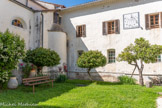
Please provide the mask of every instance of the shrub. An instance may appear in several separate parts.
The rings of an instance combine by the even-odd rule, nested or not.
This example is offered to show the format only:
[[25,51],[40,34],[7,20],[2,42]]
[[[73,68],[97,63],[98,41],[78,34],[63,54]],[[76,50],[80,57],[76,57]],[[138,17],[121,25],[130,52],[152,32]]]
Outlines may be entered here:
[[42,48],[38,48],[33,50],[28,50],[26,54],[26,56],[23,61],[26,62],[32,63],[33,64],[37,66],[39,74],[40,74],[40,72],[44,66],[50,67],[58,65],[60,62],[60,58],[58,54],[56,52],[49,49]]
[[63,82],[61,83],[66,82],[67,78],[68,79],[66,75],[59,75],[57,79],[56,78],[56,82]]
[[24,74],[24,78],[28,78],[30,74],[30,72],[32,69],[31,64],[27,63],[22,69],[22,70]]
[[6,83],[8,81],[10,73],[11,73],[11,70],[15,69],[19,61],[19,59],[22,59],[24,57],[25,53],[25,45],[24,40],[21,40],[19,36],[16,35],[11,33],[7,30],[5,33],[1,33],[0,31],[0,62],[1,60],[0,65],[0,87],[3,87],[4,83]]
[[77,63],[78,67],[85,68],[87,68],[87,72],[91,80],[92,80],[92,78],[90,72],[92,68],[96,68],[101,66],[105,66],[106,64],[106,58],[101,52],[97,51],[87,51],[89,52],[85,52],[78,58]]
[[133,85],[136,84],[136,79],[126,76],[120,76],[119,79],[122,84],[129,84]]

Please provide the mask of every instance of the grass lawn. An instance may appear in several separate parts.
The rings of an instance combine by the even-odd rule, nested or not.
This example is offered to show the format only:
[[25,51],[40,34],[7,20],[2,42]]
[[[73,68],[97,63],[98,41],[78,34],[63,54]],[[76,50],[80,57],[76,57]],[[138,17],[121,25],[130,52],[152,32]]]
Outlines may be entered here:
[[[32,87],[28,87],[22,86],[15,90],[6,90],[0,91],[0,108],[3,108],[1,104],[13,104],[12,108],[13,108],[14,105],[22,104],[20,103],[27,104],[35,104],[39,105],[36,107],[47,108],[45,107],[58,108],[156,108],[156,100],[158,96],[157,92],[162,92],[162,87],[145,88],[138,85],[125,85],[109,83],[101,82],[96,82],[90,83],[89,81],[73,80],[69,80],[65,83],[54,83],[54,87],[42,85],[36,87],[36,92],[33,96],[32,89]],[[76,84],[83,84],[88,85],[84,87],[80,87]],[[14,107],[17,108],[17,106]]]

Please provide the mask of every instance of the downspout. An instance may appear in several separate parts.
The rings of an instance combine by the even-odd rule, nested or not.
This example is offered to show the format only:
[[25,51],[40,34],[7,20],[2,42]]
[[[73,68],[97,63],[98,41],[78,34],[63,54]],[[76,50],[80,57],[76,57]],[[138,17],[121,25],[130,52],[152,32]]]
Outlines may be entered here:
[[42,48],[43,48],[44,36],[44,17],[43,12],[41,12],[42,20]]
[[28,6],[28,0],[26,0],[26,6]]

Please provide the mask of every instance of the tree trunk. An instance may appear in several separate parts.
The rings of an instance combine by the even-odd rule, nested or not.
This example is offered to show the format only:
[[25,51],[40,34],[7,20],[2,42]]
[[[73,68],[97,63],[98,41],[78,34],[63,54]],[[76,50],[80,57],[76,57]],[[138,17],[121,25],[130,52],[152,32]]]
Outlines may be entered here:
[[139,84],[142,86],[144,86],[143,77],[142,73],[142,69],[140,69],[139,72]]
[[139,71],[139,84],[142,86],[144,86],[143,76],[143,72],[144,66],[142,59],[141,62],[141,67],[139,68],[138,64],[137,67]]
[[137,67],[137,65],[135,65],[135,67],[132,73],[131,78],[132,78]]
[[91,81],[93,81],[91,74],[90,75],[91,68],[88,68],[87,72]]

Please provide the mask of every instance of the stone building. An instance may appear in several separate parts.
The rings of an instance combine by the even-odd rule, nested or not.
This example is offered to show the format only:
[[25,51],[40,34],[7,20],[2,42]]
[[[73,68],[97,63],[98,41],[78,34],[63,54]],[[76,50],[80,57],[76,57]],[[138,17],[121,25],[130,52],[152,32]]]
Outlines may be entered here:
[[[7,29],[21,36],[21,38],[24,38],[26,43],[26,49],[33,49],[39,47],[49,48],[55,50],[60,55],[61,59],[61,67],[63,63],[67,63],[68,67],[68,74],[70,78],[88,79],[86,69],[82,69],[77,67],[76,62],[78,57],[84,52],[91,50],[98,50],[102,52],[107,58],[107,66],[98,68],[92,70],[92,74],[94,79],[98,80],[111,81],[116,81],[116,77],[122,75],[130,75],[135,67],[129,65],[125,62],[117,62],[116,58],[120,52],[137,38],[143,37],[148,40],[153,44],[157,44],[162,45],[162,1],[160,0],[100,0],[67,8],[65,6],[56,4],[49,3],[38,0],[1,0],[0,3],[0,31],[3,32]],[[161,54],[157,59],[157,63],[145,65],[144,74],[145,80],[148,80],[148,77],[158,76],[162,76],[162,65]],[[138,71],[136,71],[134,77],[138,79]]]

